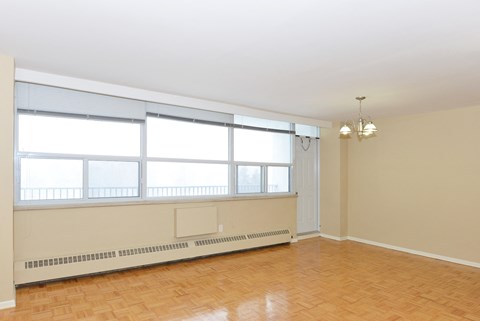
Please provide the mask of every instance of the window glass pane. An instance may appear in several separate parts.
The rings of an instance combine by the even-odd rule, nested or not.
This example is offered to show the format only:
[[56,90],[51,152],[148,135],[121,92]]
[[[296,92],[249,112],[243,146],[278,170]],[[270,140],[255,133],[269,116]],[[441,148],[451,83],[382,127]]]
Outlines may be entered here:
[[267,162],[274,163],[291,163],[291,134],[276,133],[235,128],[234,131],[234,155],[235,161]]
[[37,200],[56,200],[79,199],[83,198],[83,164],[82,160],[47,159],[22,158],[20,162],[20,200],[24,201]]
[[148,157],[213,160],[228,160],[228,128],[220,126],[202,124],[151,117],[147,117],[147,153]]
[[285,192],[289,192],[289,167],[284,167],[268,166],[268,176],[267,174],[268,181],[268,193]]
[[104,161],[88,161],[88,175],[89,179],[88,198],[105,198],[134,197],[139,197],[139,163],[137,162]]
[[237,193],[258,193],[262,192],[261,166],[237,166]]
[[224,164],[182,163],[164,162],[147,162],[147,197],[170,197],[187,196],[210,195],[224,195],[228,194],[228,165]]
[[19,151],[26,152],[59,153],[66,154],[99,155],[126,156],[140,156],[140,124],[136,123],[119,122],[102,120],[93,120],[61,117],[19,114]]

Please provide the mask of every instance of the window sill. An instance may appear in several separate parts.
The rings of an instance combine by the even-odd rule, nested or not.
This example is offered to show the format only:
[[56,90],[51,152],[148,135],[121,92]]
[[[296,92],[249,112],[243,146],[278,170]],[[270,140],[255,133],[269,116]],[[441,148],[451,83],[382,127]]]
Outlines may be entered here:
[[147,205],[166,204],[202,203],[233,201],[257,200],[290,198],[297,198],[297,194],[293,193],[279,193],[277,194],[272,194],[252,195],[254,194],[219,197],[203,198],[171,198],[163,200],[159,199],[152,199],[144,200],[144,199],[109,202],[105,201],[93,201],[78,203],[59,203],[37,204],[18,204],[14,206],[14,211],[44,210],[51,209],[85,208],[106,207],[129,206]]

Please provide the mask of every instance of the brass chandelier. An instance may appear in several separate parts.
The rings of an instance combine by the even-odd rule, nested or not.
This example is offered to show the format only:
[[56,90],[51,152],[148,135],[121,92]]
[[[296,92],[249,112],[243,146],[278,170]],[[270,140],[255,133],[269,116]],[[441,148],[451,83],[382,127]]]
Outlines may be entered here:
[[343,122],[343,125],[340,130],[340,135],[343,137],[350,137],[351,132],[356,132],[359,138],[373,136],[378,130],[369,116],[364,116],[362,113],[362,101],[366,98],[365,96],[355,97],[359,102],[359,112],[358,119],[355,121],[352,120]]

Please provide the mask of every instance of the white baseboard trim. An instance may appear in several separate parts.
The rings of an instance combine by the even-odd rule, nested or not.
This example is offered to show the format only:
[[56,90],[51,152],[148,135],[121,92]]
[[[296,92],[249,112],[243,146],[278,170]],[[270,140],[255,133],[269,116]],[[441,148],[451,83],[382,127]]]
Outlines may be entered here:
[[6,301],[0,302],[0,309],[12,308],[16,306],[16,304],[15,300],[10,300]]
[[340,237],[326,234],[322,233],[320,233],[320,237],[321,237],[337,241],[343,241],[348,239],[348,237]]
[[394,250],[422,256],[435,259],[441,260],[473,267],[480,268],[480,263],[459,259],[449,257],[435,254],[421,251],[414,250],[388,244],[377,242],[349,236],[347,239],[353,241],[367,244]]
[[320,233],[318,232],[314,232],[316,233],[312,233],[301,235],[297,235],[297,239],[299,240],[303,240],[311,238],[318,237],[320,236]]
[[320,233],[321,237],[334,240],[339,241],[349,240],[362,243],[394,250],[435,259],[441,260],[453,263],[469,266],[473,267],[480,268],[480,263],[478,262],[469,261],[440,255],[401,247],[379,242],[372,241],[355,237],[350,236],[346,237],[341,237]]

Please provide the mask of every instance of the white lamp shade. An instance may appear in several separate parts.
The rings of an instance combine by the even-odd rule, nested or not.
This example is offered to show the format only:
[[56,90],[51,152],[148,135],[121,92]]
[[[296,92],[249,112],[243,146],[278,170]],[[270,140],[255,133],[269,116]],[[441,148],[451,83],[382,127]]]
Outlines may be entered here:
[[349,135],[352,131],[352,130],[348,125],[344,124],[341,128],[340,130],[340,134],[345,135]]
[[378,131],[375,125],[374,125],[372,121],[369,121],[365,126],[364,128],[364,132],[368,132],[372,133]]

